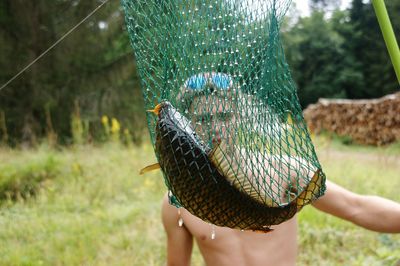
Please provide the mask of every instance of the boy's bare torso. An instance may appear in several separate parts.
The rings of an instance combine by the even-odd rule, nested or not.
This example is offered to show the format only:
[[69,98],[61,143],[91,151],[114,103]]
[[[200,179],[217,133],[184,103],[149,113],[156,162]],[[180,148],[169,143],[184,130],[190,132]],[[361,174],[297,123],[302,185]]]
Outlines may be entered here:
[[[295,265],[297,253],[297,219],[293,218],[286,222],[272,227],[273,231],[268,233],[257,233],[214,226],[216,237],[212,239],[213,226],[192,215],[182,208],[179,215],[176,208],[168,204],[168,199],[166,195],[163,204],[163,221],[167,232],[178,235],[184,235],[183,239],[187,239],[189,235],[194,238],[197,243],[206,264],[210,266],[214,265],[221,266],[225,265],[244,266],[248,265],[253,266],[263,265],[284,266],[290,266]],[[197,118],[193,122],[196,126],[196,132],[199,136],[203,136],[205,142],[215,138],[226,141],[225,146],[221,144],[220,148],[223,150],[224,160],[228,162],[232,173],[243,173],[244,179],[236,178],[235,182],[241,183],[246,182],[255,188],[265,183],[259,178],[268,178],[276,181],[261,190],[270,192],[265,195],[260,195],[263,199],[273,194],[276,201],[282,204],[288,203],[289,188],[307,185],[297,176],[300,171],[302,176],[313,176],[316,169],[312,172],[312,167],[305,161],[299,158],[295,159],[287,156],[273,156],[269,154],[255,151],[249,152],[241,149],[240,145],[236,145],[236,139],[235,130],[228,131],[227,128],[235,129],[239,128],[239,118],[235,116],[229,116],[224,119],[217,119],[216,115],[208,123],[197,125]],[[206,104],[210,99],[204,96],[199,96],[194,98],[189,112],[201,117],[206,115],[224,113],[224,111],[238,108],[233,104],[222,97],[217,104]],[[181,217],[184,221],[183,226],[177,232],[178,222]],[[214,137],[209,135],[211,131],[210,128],[217,129]],[[266,176],[264,172],[267,167],[270,175]],[[171,255],[178,257],[182,252]],[[181,247],[174,249],[179,252]],[[288,177],[283,180],[281,176]]]
[[212,239],[213,226],[204,222],[183,209],[180,210],[180,215],[175,207],[169,205],[167,197],[165,197],[163,207],[169,210],[165,210],[172,215],[176,216],[176,223],[168,226],[179,226],[178,221],[180,217],[184,220],[181,230],[187,230],[193,237],[197,243],[207,266],[219,265],[217,266],[230,265],[240,266],[245,265],[257,266],[260,265],[286,266],[295,265],[297,253],[297,224],[296,217],[290,220],[277,226],[273,226],[273,231],[269,233],[259,233],[237,230],[215,226],[215,239]]

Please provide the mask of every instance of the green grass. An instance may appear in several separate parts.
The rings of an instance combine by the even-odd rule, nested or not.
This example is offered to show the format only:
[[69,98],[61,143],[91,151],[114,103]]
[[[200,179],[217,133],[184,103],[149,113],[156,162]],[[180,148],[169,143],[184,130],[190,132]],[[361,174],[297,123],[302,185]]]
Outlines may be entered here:
[[[400,235],[395,235],[374,233],[360,228],[350,223],[322,213],[311,207],[305,209],[299,214],[300,228],[300,240],[299,265],[394,265],[400,258]],[[386,147],[375,148],[370,146],[346,145],[335,139],[318,138],[314,141],[317,147],[317,153],[328,179],[337,183],[348,189],[361,194],[379,195],[400,202],[400,194],[397,190],[400,186],[400,151],[397,144]]]
[[0,203],[9,203],[20,198],[28,198],[35,195],[40,187],[47,181],[54,178],[59,175],[59,170],[58,168],[59,164],[51,152],[49,152],[44,155],[39,157],[32,156],[32,154],[20,153],[19,156],[21,156],[19,160],[12,160],[3,165],[0,165]]
[[[6,197],[1,200],[0,215],[0,265],[165,265],[165,237],[160,220],[161,199],[166,190],[160,173],[156,171],[143,176],[138,176],[138,171],[143,167],[156,161],[151,146],[147,144],[137,148],[128,149],[112,144],[99,147],[84,146],[56,151],[43,148],[34,151],[0,150],[0,184],[7,188],[2,191],[14,191],[15,197]],[[396,260],[400,259],[400,236],[393,235],[373,233],[317,211],[311,207],[307,207],[299,214],[300,226],[298,265],[393,265]],[[375,148],[343,145],[323,138],[319,138],[315,140],[319,148],[317,152],[328,178],[356,192],[370,194],[377,194],[400,202],[400,194],[397,189],[400,185],[400,152],[398,148]],[[193,265],[204,265],[197,248],[193,258]],[[29,184],[28,190],[20,189],[18,184]],[[28,182],[33,175],[35,182]]]

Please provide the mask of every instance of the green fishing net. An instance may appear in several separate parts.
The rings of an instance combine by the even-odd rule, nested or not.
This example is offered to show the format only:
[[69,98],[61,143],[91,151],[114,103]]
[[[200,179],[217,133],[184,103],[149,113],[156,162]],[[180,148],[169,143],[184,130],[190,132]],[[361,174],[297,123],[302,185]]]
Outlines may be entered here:
[[284,222],[293,216],[306,205],[323,195],[325,188],[325,177],[317,158],[300,107],[295,86],[285,59],[279,33],[281,21],[290,4],[290,0],[191,0],[187,1],[169,0],[122,0],[128,29],[140,77],[146,109],[154,111],[147,113],[148,125],[155,152],[169,190],[171,202],[178,207],[183,207],[199,218],[216,225],[247,230],[268,231],[270,226]]

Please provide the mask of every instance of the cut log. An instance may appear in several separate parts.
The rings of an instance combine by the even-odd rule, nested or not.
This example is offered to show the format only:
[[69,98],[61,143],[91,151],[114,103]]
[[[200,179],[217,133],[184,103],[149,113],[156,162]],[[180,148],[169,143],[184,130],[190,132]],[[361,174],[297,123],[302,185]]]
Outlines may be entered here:
[[392,143],[400,140],[400,93],[396,93],[377,99],[367,100],[321,99],[315,104],[309,106],[304,111],[304,116],[311,132],[317,134],[325,131],[334,133],[340,136],[350,136],[355,143],[374,145],[378,146]]

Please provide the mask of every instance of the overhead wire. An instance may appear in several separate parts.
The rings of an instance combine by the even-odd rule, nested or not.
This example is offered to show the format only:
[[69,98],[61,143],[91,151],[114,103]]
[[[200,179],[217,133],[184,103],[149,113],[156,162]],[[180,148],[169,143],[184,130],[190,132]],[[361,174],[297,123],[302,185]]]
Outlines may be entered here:
[[41,54],[35,59],[20,71],[16,74],[4,84],[0,87],[0,91],[6,87],[17,78],[27,70],[39,60],[65,39],[68,36],[73,32],[81,25],[85,22],[91,17],[106,4],[110,0],[104,0],[103,2],[92,11],[84,18],[67,32],[61,37],[52,45]]

